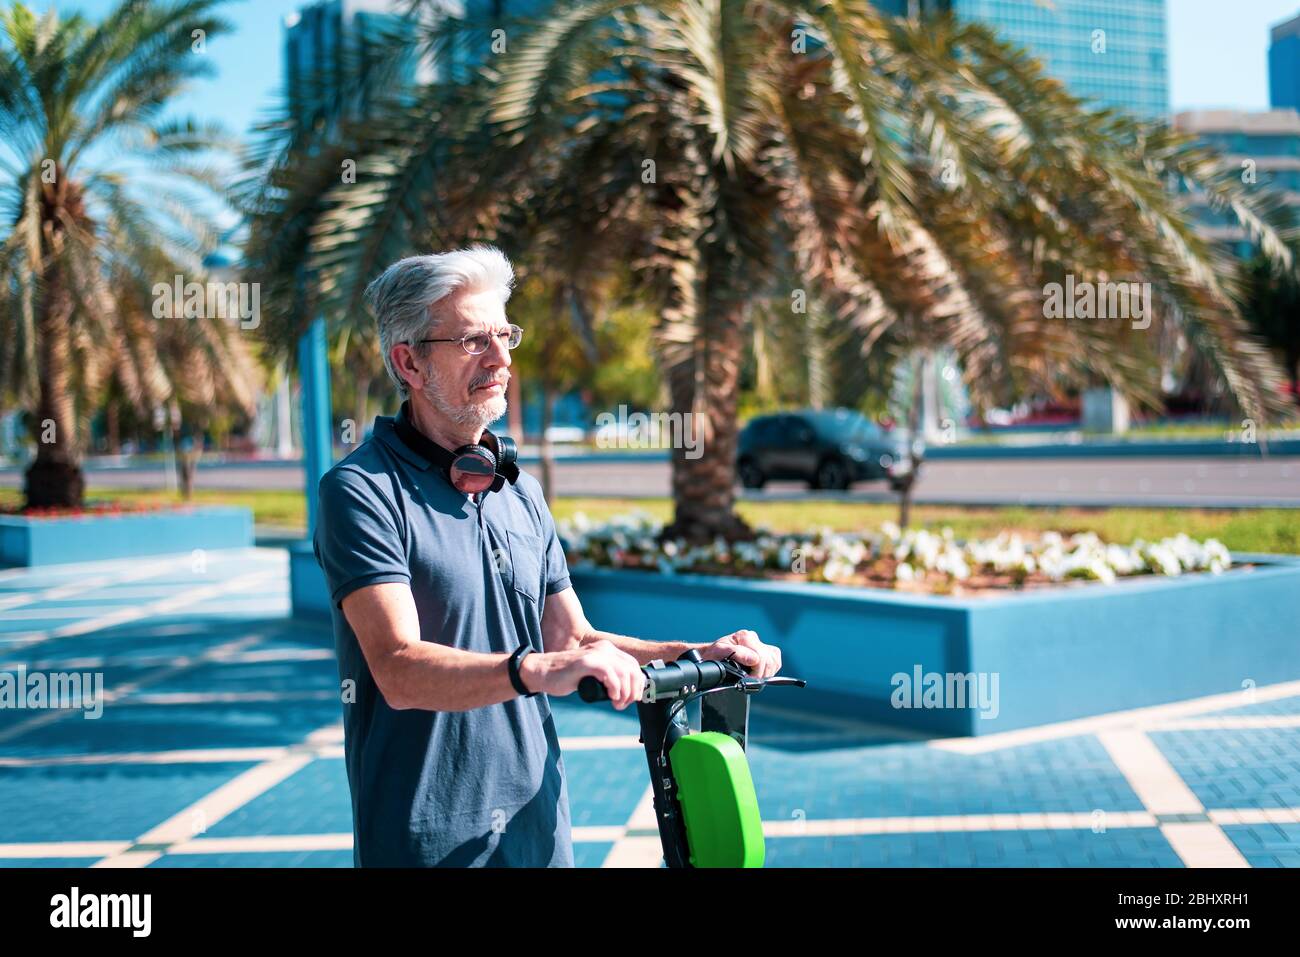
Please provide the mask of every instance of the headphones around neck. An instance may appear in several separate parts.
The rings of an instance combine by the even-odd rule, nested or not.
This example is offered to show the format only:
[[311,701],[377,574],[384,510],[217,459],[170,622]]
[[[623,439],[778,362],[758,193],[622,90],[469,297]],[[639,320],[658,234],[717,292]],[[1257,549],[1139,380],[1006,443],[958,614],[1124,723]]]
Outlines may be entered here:
[[[517,450],[514,440],[507,436],[498,436],[485,430],[483,444],[467,444],[456,450],[450,463],[444,467],[448,479],[455,488],[467,494],[500,490],[508,477],[512,485],[519,475],[516,464]],[[491,444],[498,446],[500,455],[494,454]]]
[[482,442],[463,445],[454,452],[449,451],[431,440],[414,428],[410,421],[408,403],[404,403],[393,422],[400,439],[412,449],[439,465],[450,484],[464,494],[475,494],[488,491],[499,491],[507,479],[513,484],[518,480],[517,445],[511,437],[484,430]]

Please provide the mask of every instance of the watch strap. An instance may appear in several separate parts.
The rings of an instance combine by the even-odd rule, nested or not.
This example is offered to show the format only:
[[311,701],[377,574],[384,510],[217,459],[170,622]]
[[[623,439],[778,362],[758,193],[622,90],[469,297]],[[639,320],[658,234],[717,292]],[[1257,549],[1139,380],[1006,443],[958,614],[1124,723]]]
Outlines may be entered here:
[[539,692],[530,692],[522,680],[520,672],[520,664],[523,658],[533,650],[529,644],[521,644],[509,658],[509,675],[513,686],[520,695],[526,697],[535,697]]

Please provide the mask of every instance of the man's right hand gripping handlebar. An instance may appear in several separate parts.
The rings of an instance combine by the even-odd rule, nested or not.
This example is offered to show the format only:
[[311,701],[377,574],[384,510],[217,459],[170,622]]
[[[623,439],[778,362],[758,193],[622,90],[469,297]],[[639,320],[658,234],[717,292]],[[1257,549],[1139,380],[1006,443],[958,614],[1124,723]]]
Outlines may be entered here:
[[609,693],[609,699],[616,709],[621,710],[638,701],[644,692],[646,678],[639,662],[608,640],[600,639],[568,651],[526,655],[520,664],[520,677],[528,689],[552,696],[572,695],[583,678],[590,676],[599,681]]

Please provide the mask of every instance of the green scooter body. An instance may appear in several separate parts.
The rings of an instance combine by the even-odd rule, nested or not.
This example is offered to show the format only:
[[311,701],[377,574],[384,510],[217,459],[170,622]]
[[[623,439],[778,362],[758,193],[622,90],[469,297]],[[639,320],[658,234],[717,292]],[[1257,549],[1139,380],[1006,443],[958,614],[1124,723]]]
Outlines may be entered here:
[[714,731],[704,731],[683,736],[671,748],[669,759],[678,788],[678,796],[689,841],[691,862],[694,867],[760,868],[764,865],[765,847],[756,794],[744,750],[730,735]]

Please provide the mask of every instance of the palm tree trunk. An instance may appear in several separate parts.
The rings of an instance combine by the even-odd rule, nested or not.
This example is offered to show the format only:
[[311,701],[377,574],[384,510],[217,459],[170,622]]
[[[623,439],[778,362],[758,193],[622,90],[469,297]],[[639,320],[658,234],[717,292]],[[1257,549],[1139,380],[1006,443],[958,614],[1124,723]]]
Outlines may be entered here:
[[39,394],[34,432],[37,443],[37,454],[25,477],[25,507],[80,507],[84,497],[84,477],[77,461],[75,445],[75,423],[70,375],[70,323],[74,304],[61,266],[55,258],[44,275],[45,294],[42,298],[38,322],[38,366]]
[[120,416],[118,404],[115,398],[110,398],[105,409],[106,453],[115,455],[120,453],[121,444],[120,429]]
[[[548,433],[552,419],[553,405],[557,389],[556,383],[549,375],[555,361],[552,337],[548,337],[540,353],[540,364],[543,371],[539,381],[541,402],[540,438],[541,480],[544,497],[548,502],[552,500],[554,485],[554,458],[552,445]],[[563,328],[564,318],[567,302],[565,286],[556,283],[551,300],[552,329]]]
[[918,355],[918,363],[913,382],[913,395],[908,414],[909,467],[907,476],[900,493],[899,527],[906,530],[910,523],[913,494],[913,490],[918,479],[923,456],[918,451],[921,447],[917,440],[918,431],[922,421],[922,407],[924,400],[924,383],[926,372],[926,357],[924,353]]
[[810,408],[820,410],[827,406],[830,400],[828,345],[826,341],[826,325],[820,302],[815,300],[810,304],[807,319],[806,356],[807,360],[808,402]]
[[186,444],[181,437],[181,430],[177,428],[172,431],[173,447],[176,451],[176,467],[181,496],[185,500],[190,500],[193,495],[197,465],[201,457],[203,449],[202,435]]
[[521,446],[524,440],[521,385],[518,375],[512,374],[507,384],[507,426],[509,434],[515,438]]
[[555,390],[549,381],[543,378],[541,385],[541,460],[542,486],[544,497],[548,502],[553,501],[554,463],[553,451],[548,432],[552,417],[552,406],[555,396]]
[[[744,302],[732,301],[716,305],[717,312],[702,347],[703,378],[699,384],[690,363],[679,364],[669,376],[673,411],[684,416],[697,408],[707,410],[707,423],[695,414],[682,420],[682,441],[672,442],[672,482],[675,516],[660,534],[664,538],[682,538],[692,542],[708,542],[720,535],[726,541],[751,540],[755,531],[735,513],[735,459],[738,440],[737,405],[740,367],[743,354]],[[698,405],[695,401],[697,387],[704,389]]]

